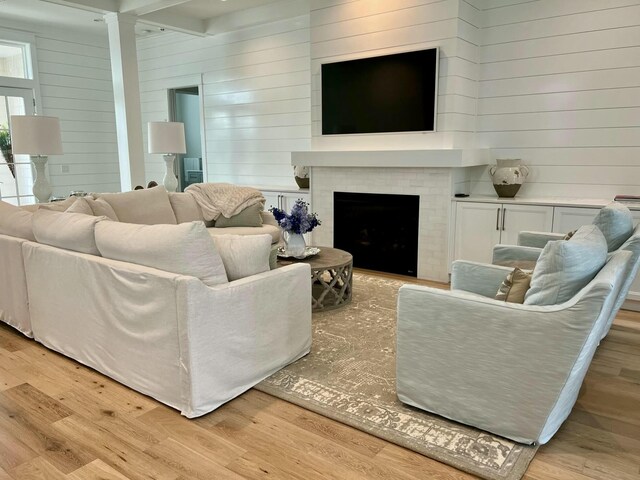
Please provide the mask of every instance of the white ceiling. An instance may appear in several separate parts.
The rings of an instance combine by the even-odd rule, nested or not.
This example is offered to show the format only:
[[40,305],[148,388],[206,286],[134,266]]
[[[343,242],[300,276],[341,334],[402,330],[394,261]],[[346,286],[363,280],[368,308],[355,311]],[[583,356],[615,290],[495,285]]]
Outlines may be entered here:
[[283,0],[0,0],[0,19],[3,19],[50,25],[55,27],[70,28],[98,34],[106,34],[106,27],[101,20],[103,15],[110,12],[118,12],[136,16],[138,21],[136,31],[142,35],[160,31],[160,26],[170,30],[177,30],[200,35],[215,33],[209,28],[225,15],[238,14],[242,11],[259,8],[269,4],[283,3]]

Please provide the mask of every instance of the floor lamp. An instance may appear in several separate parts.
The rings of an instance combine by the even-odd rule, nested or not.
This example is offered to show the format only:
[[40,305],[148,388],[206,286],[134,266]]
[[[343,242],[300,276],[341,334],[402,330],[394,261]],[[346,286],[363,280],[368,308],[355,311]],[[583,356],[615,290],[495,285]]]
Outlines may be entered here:
[[166,190],[170,192],[176,192],[178,185],[178,181],[174,172],[174,161],[177,154],[185,154],[186,150],[184,128],[184,124],[180,122],[148,122],[148,152],[154,154],[162,153],[165,163],[165,174],[163,180],[163,184]]
[[63,153],[59,118],[46,116],[17,115],[19,116],[11,116],[11,134],[13,154],[26,154],[31,156],[31,161],[35,167],[36,175],[32,190],[39,203],[47,203],[52,196],[52,189],[45,175],[45,167],[48,155],[59,155]]

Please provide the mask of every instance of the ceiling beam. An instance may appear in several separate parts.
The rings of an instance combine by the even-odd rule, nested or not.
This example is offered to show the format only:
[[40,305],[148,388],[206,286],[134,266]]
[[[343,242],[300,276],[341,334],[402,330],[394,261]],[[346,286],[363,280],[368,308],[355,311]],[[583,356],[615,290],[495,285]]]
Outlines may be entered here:
[[156,11],[148,14],[138,16],[139,22],[156,26],[163,27],[172,30],[195,35],[202,36],[206,36],[205,21],[196,18],[183,16],[171,13],[160,11]]
[[281,20],[309,14],[310,8],[310,0],[280,0],[272,3],[244,10],[235,11],[228,14],[206,20],[206,33],[212,35],[269,22]]
[[168,8],[182,4],[187,3],[192,0],[120,0],[120,7],[119,9],[120,13],[134,14],[139,16],[148,14]]
[[119,0],[42,0],[46,2],[80,9],[103,14],[110,12],[117,12],[119,8]]

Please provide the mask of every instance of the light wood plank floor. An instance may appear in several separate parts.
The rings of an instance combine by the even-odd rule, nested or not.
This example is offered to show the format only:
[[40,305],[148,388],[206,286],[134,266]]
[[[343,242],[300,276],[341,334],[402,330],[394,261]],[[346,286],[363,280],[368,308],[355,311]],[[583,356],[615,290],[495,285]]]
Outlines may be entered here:
[[[3,324],[0,328],[0,479],[71,479],[75,480],[132,479],[184,480],[189,479],[412,479],[461,480],[475,477],[260,392],[251,390],[212,413],[196,420],[187,420],[174,411],[24,337]],[[640,313],[621,311],[611,332],[599,347],[573,412],[556,436],[538,452],[525,477],[530,480],[583,480],[640,479]]]

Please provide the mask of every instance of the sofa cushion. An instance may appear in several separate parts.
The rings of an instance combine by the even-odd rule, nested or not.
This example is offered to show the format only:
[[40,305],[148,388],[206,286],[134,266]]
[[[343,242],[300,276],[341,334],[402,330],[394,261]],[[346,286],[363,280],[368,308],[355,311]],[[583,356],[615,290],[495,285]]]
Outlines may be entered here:
[[245,227],[207,228],[211,236],[228,235],[239,235],[248,236],[269,234],[272,238],[272,243],[276,243],[280,241],[281,235],[281,228],[268,224],[264,224],[259,227]]
[[92,210],[94,216],[105,216],[114,221],[119,221],[119,219],[111,205],[101,198],[95,199],[91,197],[84,197],[86,201]]
[[66,209],[66,213],[79,213],[93,216],[94,214],[88,202],[84,198],[80,197],[75,200],[75,201],[70,207]]
[[167,191],[161,186],[151,188],[119,193],[102,193],[97,195],[97,198],[102,198],[112,207],[120,222],[151,225],[162,224],[177,224],[176,218],[170,203]]
[[261,212],[263,211],[263,205],[259,203],[246,208],[237,214],[229,218],[221,215],[215,220],[215,228],[240,227],[260,227],[263,223]]
[[35,238],[40,243],[78,252],[96,255],[100,255],[95,241],[95,225],[108,218],[104,217],[95,217],[80,213],[57,212],[44,209],[40,209],[33,214],[32,226]]
[[246,236],[236,235],[221,235],[212,237],[218,251],[219,252],[229,279],[231,281],[270,270],[269,260],[271,249],[271,235],[259,235]]
[[607,258],[607,242],[596,225],[587,225],[579,228],[570,240],[549,241],[542,251],[534,269],[531,281],[531,286],[526,294],[524,303],[531,305],[551,305],[563,303],[571,298],[592,280],[605,263]]
[[593,221],[592,224],[597,226],[603,234],[607,242],[609,252],[616,250],[629,238],[633,231],[633,218],[629,209],[621,203],[617,202],[612,202],[601,209]]
[[0,234],[35,241],[32,225],[32,219],[33,213],[22,209],[18,207],[3,201],[0,201]]
[[193,222],[176,225],[145,225],[115,222],[101,222],[96,229],[96,240],[99,250],[104,257],[138,264],[174,273],[197,277],[205,284],[211,286],[228,282],[223,263],[214,243],[202,222]]
[[175,215],[177,223],[182,223],[196,221],[205,221],[201,210],[193,196],[188,193],[178,192],[169,192],[168,194],[171,206]]
[[71,196],[64,200],[46,203],[38,204],[38,210],[41,209],[53,211],[63,212],[67,210],[75,201],[77,197]]

